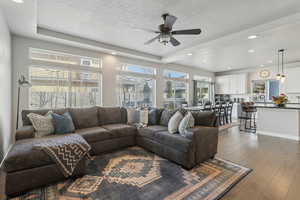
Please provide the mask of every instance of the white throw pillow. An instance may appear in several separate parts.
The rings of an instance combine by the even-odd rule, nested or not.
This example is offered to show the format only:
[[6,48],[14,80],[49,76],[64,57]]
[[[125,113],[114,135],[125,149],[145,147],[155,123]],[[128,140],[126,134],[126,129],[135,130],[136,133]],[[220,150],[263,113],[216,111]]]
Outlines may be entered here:
[[178,128],[180,123],[183,118],[183,116],[181,112],[179,111],[177,111],[170,119],[168,123],[168,129],[169,133],[173,133],[171,134],[178,132]]
[[186,133],[188,128],[190,128],[194,127],[195,121],[194,117],[193,117],[191,112],[188,112],[185,116],[181,121],[179,125],[179,129],[178,127],[180,135],[185,136]]
[[50,115],[54,112],[50,111],[44,116],[37,114],[33,113],[29,113],[27,116],[30,120],[35,130],[35,137],[41,137],[53,134],[54,132],[54,126],[52,120],[52,115]]

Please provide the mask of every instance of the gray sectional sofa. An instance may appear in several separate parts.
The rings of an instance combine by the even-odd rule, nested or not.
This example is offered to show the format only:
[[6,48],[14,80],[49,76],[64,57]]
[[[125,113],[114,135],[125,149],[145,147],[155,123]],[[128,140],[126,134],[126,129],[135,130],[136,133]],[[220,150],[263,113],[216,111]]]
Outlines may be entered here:
[[[165,110],[160,110],[157,115],[157,122],[143,128],[137,128],[127,124],[127,112],[125,108],[114,107],[110,108],[104,107],[93,107],[91,108],[70,108],[53,110],[54,113],[62,114],[68,111],[71,115],[76,129],[75,132],[82,136],[92,147],[91,155],[97,155],[135,145],[140,146],[147,150],[176,163],[188,169],[192,168],[196,165],[210,158],[214,157],[217,151],[218,135],[218,129],[215,125],[216,117],[214,113],[210,112],[201,112],[193,113],[195,120],[195,127],[189,130],[185,137],[178,134],[170,134],[167,130],[167,123],[173,113]],[[24,191],[64,179],[64,177],[57,168],[54,162],[42,151],[32,150],[33,144],[38,141],[45,140],[50,137],[59,139],[60,135],[49,136],[42,138],[34,138],[34,130],[27,116],[30,113],[45,114],[50,110],[24,110],[22,113],[23,126],[16,133],[16,142],[5,159],[4,164],[4,170],[6,173],[6,191],[7,195],[14,195]],[[74,176],[80,176],[84,174],[86,160],[82,160],[75,171]]]

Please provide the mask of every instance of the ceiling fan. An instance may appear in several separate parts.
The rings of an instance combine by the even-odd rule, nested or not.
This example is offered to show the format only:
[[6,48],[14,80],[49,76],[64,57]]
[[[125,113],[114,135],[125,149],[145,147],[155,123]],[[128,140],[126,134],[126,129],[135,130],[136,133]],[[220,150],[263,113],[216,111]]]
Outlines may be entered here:
[[177,19],[178,18],[167,13],[165,14],[163,14],[162,17],[164,21],[164,23],[158,26],[159,30],[159,31],[146,30],[149,32],[155,33],[158,34],[157,36],[146,42],[143,44],[147,45],[157,40],[161,43],[165,45],[166,45],[170,42],[173,46],[177,46],[180,45],[180,42],[172,36],[177,35],[198,35],[201,33],[201,29],[197,29],[179,30],[172,30],[173,26]]

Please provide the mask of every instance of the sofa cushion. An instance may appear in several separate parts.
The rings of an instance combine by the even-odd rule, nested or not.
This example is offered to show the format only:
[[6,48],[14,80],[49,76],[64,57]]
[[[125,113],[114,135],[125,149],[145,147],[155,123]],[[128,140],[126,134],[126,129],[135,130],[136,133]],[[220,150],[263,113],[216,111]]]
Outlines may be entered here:
[[138,134],[141,136],[149,138],[153,138],[154,137],[156,132],[162,131],[166,131],[168,130],[167,127],[159,125],[151,125],[153,126],[149,126],[142,128],[138,129]]
[[94,143],[99,141],[103,141],[111,138],[112,137],[109,131],[108,130],[101,127],[90,127],[92,128],[79,129],[74,132],[80,135],[89,143]]
[[102,127],[108,130],[113,138],[117,138],[129,136],[133,136],[135,135],[137,131],[135,127],[125,124],[110,124],[106,125],[103,125]]
[[166,145],[175,149],[182,152],[187,152],[192,149],[192,140],[185,138],[178,134],[172,134],[167,131],[160,131],[154,133],[154,137],[152,139],[164,145]]
[[216,123],[216,114],[213,112],[192,112],[192,114],[195,120],[195,126],[203,126],[214,127]]
[[98,126],[98,108],[96,107],[92,107],[90,108],[70,108],[69,111],[71,115],[76,129],[82,129],[87,128],[94,127]]
[[166,126],[168,126],[168,123],[170,119],[175,113],[174,111],[169,111],[171,110],[164,109],[162,112],[159,125]]
[[34,144],[41,142],[46,141],[51,138],[51,139],[56,138],[58,139],[64,136],[51,136],[44,137],[42,138],[26,139],[17,141],[13,146],[7,155],[7,156],[4,163],[4,170],[7,172],[11,172],[23,170],[47,165],[51,164],[55,164],[55,162],[43,151],[35,149],[33,149]]
[[23,124],[23,126],[32,125],[31,121],[30,120],[27,115],[30,113],[33,113],[41,115],[46,115],[50,110],[54,112],[52,113],[63,114],[66,112],[68,112],[68,109],[66,108],[62,109],[49,109],[33,110],[24,110],[21,112]]
[[99,125],[102,126],[100,125],[112,124],[127,123],[127,113],[126,109],[118,107],[98,107],[98,113]]

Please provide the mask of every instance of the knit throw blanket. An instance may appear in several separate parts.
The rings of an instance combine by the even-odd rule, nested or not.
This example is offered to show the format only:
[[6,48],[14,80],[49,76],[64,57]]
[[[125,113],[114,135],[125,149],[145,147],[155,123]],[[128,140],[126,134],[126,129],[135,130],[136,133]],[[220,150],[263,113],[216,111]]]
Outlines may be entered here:
[[89,152],[91,148],[89,144],[87,143],[83,137],[77,134],[72,134],[70,135],[69,135],[57,138],[49,138],[49,140],[34,145],[34,148],[37,149],[42,150],[51,157],[52,160],[56,163],[63,174],[66,177],[72,176],[73,173],[77,165],[85,156],[89,156]]

